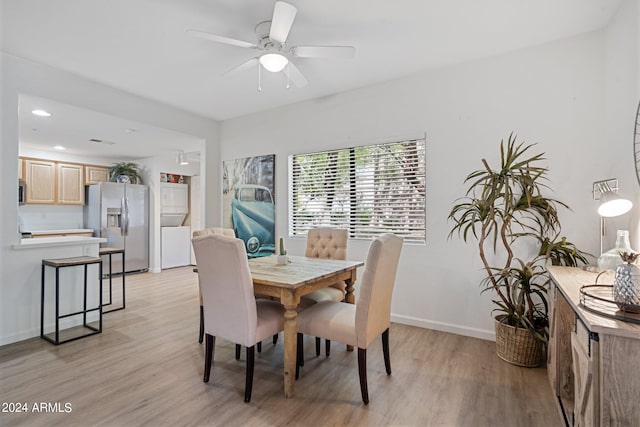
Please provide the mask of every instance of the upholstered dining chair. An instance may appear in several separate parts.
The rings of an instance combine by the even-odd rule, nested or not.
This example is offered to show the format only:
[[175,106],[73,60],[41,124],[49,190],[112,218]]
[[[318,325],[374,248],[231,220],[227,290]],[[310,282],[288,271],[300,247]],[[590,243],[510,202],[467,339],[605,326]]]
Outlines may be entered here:
[[[391,234],[385,234],[371,242],[365,264],[363,276],[360,284],[357,305],[331,301],[320,302],[306,309],[298,314],[298,362],[303,359],[302,342],[302,334],[307,334],[358,347],[358,365],[362,398],[365,405],[369,402],[366,371],[366,352],[368,347],[378,336],[382,335],[382,345],[386,371],[389,376],[391,372],[389,352],[390,307],[397,268],[403,239]],[[300,363],[296,364],[296,379],[299,375]]]
[[[194,237],[206,235],[222,235],[231,237],[235,237],[235,233],[233,229],[229,228],[210,227],[205,229],[193,231],[192,236]],[[201,288],[199,287],[200,315],[199,343],[203,343],[204,335],[204,324],[203,301]],[[236,359],[239,360],[240,358],[241,346],[236,344]],[[273,335],[273,344],[277,344],[278,334]],[[257,345],[257,349],[260,354],[261,351],[261,341]]]
[[[308,230],[305,256],[315,258],[345,260],[347,251],[348,233],[346,229],[329,228],[323,227]],[[302,297],[301,306],[305,308],[313,304],[324,301],[334,301],[339,302],[344,300],[346,289],[346,284],[342,281],[334,284],[329,287],[323,288],[310,293]],[[316,336],[316,356],[320,356],[320,338]],[[326,340],[325,345],[325,353],[327,357],[330,355],[330,340]]]
[[255,346],[258,342],[283,330],[284,310],[279,302],[263,299],[255,299],[251,275],[249,268],[244,241],[232,237],[211,234],[213,235],[196,236],[192,240],[198,266],[198,275],[203,297],[205,328],[205,351],[204,382],[209,381],[216,337],[220,337],[239,345],[246,346],[246,357],[245,402],[250,402],[253,381]]
[[[223,235],[231,237],[235,237],[234,230],[229,228],[211,227],[205,229],[192,231],[192,237],[207,235]],[[204,324],[203,303],[202,292],[200,287],[199,289],[200,313],[200,325],[198,342],[203,344],[204,334]],[[238,356],[239,359],[239,353]]]

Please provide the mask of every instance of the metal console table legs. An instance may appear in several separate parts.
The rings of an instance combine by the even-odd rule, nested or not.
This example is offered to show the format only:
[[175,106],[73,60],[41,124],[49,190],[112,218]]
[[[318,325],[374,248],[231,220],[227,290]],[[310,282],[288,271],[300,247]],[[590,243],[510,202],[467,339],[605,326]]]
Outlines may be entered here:
[[[95,257],[82,256],[78,257],[55,259],[42,259],[41,287],[41,338],[42,338],[56,345],[71,341],[102,332],[102,262],[101,258]],[[60,269],[68,267],[76,267],[79,266],[84,266],[83,295],[83,309],[79,311],[65,314],[60,314]],[[46,335],[44,329],[45,305],[45,270],[46,266],[55,268],[55,331]],[[81,335],[77,335],[70,338],[60,339],[60,319],[79,315],[83,317],[82,327],[91,331]],[[98,306],[93,308],[88,308],[87,288],[88,266],[92,264],[98,264]],[[96,327],[87,322],[87,314],[94,311],[98,311],[98,326]]]

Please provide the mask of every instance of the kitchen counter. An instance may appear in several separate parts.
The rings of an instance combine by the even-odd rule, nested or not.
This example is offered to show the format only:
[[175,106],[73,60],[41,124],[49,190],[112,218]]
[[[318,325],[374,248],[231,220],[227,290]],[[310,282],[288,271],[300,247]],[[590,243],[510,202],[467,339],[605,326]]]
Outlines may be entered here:
[[31,231],[27,230],[22,232],[29,233],[34,236],[39,235],[62,234],[70,234],[89,233],[93,233],[94,229],[61,229],[57,230],[45,230]]
[[31,238],[21,239],[20,243],[12,245],[12,248],[17,250],[58,246],[85,245],[98,244],[108,241],[104,238],[100,238],[83,236],[62,236],[60,237],[53,237]]
[[[9,277],[3,298],[9,301],[4,307],[12,306],[12,316],[5,316],[4,320],[8,319],[16,325],[20,325],[20,329],[9,335],[0,336],[0,345],[40,336],[41,323],[42,287],[43,259],[59,259],[77,257],[98,257],[100,244],[108,239],[82,236],[46,237],[20,239],[16,234],[13,242],[9,247],[8,253],[13,273]],[[71,313],[79,311],[84,307],[85,302],[83,298],[85,285],[83,268],[70,268],[64,270],[59,301],[59,313]],[[56,307],[55,286],[55,270],[50,267],[45,270],[45,282],[48,290],[45,294],[44,307]],[[97,294],[99,275],[94,272],[99,267],[93,266],[88,276],[88,301],[98,301]],[[83,321],[83,316],[72,316],[60,320],[60,328],[64,329],[81,325]],[[55,330],[55,318],[53,310],[47,310],[44,321],[45,331]]]

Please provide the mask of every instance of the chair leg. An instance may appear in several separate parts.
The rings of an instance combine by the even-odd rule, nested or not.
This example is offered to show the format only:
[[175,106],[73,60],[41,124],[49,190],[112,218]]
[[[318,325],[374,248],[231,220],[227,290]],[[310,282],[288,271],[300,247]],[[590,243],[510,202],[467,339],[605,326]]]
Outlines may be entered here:
[[204,376],[203,380],[205,383],[209,381],[210,376],[211,366],[213,362],[214,349],[215,343],[215,336],[210,335],[206,333],[205,352],[205,359]]
[[359,375],[361,391],[362,398],[365,405],[369,404],[368,389],[367,385],[366,362],[366,349],[358,348],[358,361]]
[[391,373],[390,359],[389,352],[389,328],[387,328],[382,334],[382,346],[386,371],[387,375],[390,375]]
[[317,358],[320,354],[321,338],[317,337],[315,338],[316,352],[316,353]]
[[241,346],[242,345],[236,344],[235,347],[235,356],[236,360],[240,360]]
[[[299,363],[300,367],[304,367],[304,355],[303,342],[303,338],[299,338],[300,341],[298,341],[300,350],[300,358]],[[299,334],[303,336],[305,335],[301,334]]]
[[245,393],[244,402],[248,403],[251,399],[253,379],[254,367],[254,352],[255,346],[250,346],[252,347],[247,347],[246,352],[246,374]]
[[262,348],[261,343],[262,342],[258,342],[256,346],[257,348],[257,352],[260,353],[261,353]]
[[330,355],[331,341],[329,340],[325,340],[325,351],[326,357],[329,357]]
[[200,321],[199,338],[198,342],[201,344],[203,343],[204,331],[204,318],[203,307],[201,304],[200,309]]
[[303,334],[301,333],[297,333],[296,359],[296,368],[295,377],[296,381],[299,377],[299,374],[301,363],[304,357],[303,354]]
[[276,335],[273,335],[273,345],[276,345],[278,340],[279,335],[278,334],[274,334]]

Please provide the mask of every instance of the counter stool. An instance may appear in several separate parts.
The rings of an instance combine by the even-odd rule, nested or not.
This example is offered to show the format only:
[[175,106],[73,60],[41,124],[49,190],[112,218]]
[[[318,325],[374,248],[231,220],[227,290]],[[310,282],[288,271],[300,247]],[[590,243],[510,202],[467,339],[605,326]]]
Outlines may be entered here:
[[[102,259],[98,257],[81,256],[77,257],[54,259],[42,259],[41,286],[41,338],[42,338],[56,345],[71,341],[102,332]],[[59,272],[60,268],[71,267],[76,267],[78,266],[84,266],[83,307],[81,311],[60,315],[60,277]],[[47,266],[55,268],[55,331],[52,337],[44,333],[45,283],[45,268]],[[83,314],[83,322],[82,326],[92,331],[82,335],[60,340],[60,330],[59,323],[60,319],[73,316]],[[98,264],[99,305],[94,308],[87,308],[87,288],[88,266],[92,264]],[[87,314],[93,311],[98,311],[98,326],[97,328],[87,323]]]
[[100,247],[99,250],[99,255],[101,258],[106,255],[108,255],[109,261],[109,271],[108,275],[109,281],[109,298],[108,303],[101,304],[103,308],[112,304],[112,280],[113,276],[112,267],[112,254],[122,254],[122,274],[121,278],[122,292],[122,304],[120,307],[114,308],[107,310],[103,310],[103,313],[108,313],[114,311],[121,310],[125,308],[125,249],[116,248]]

